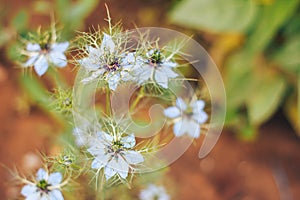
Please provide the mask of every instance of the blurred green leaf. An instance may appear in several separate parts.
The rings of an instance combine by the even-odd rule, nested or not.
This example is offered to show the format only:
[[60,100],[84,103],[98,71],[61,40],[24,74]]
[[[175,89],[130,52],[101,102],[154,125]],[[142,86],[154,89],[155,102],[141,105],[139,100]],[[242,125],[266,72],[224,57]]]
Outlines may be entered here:
[[23,9],[24,10],[20,10],[12,20],[11,22],[11,26],[17,31],[19,32],[27,28],[28,23],[29,15],[27,10]]
[[270,117],[278,108],[280,104],[287,85],[283,77],[278,76],[274,74],[264,74],[262,73],[257,80],[254,79],[253,81],[256,85],[256,90],[252,91],[251,98],[247,98],[247,105],[250,123],[250,124],[254,125],[258,125],[262,123]]
[[176,7],[172,11],[170,14],[170,20],[175,23],[183,26],[192,28],[205,29],[213,31],[236,32],[245,32],[254,20],[256,15],[257,7],[251,0],[242,0],[244,1],[236,0],[185,0],[178,3]]
[[296,36],[288,39],[288,40],[283,47],[278,50],[273,57],[274,61],[278,63],[282,69],[294,73],[300,72],[300,58],[299,54],[300,50],[300,36],[298,35]]
[[295,12],[299,3],[299,0],[274,0],[272,4],[263,6],[261,12],[259,13],[259,17],[253,31],[250,35],[247,46],[248,52],[255,53],[262,52],[271,41],[277,32],[280,27],[282,27],[285,22],[290,19],[290,18]]

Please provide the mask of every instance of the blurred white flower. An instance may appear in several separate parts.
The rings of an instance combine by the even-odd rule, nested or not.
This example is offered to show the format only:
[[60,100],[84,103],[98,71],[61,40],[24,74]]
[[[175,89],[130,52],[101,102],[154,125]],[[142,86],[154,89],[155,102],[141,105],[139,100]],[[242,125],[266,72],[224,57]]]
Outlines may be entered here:
[[200,129],[199,125],[203,124],[208,118],[208,116],[204,110],[203,110],[205,106],[205,102],[202,100],[198,100],[190,103],[190,105],[187,105],[181,98],[177,98],[176,102],[176,106],[173,106],[169,107],[164,110],[164,115],[168,117],[169,118],[175,119],[174,129],[174,133],[176,137],[179,137],[186,133],[191,137],[196,138],[200,137]]
[[141,191],[139,195],[140,200],[169,200],[170,198],[170,197],[166,192],[164,187],[162,186],[157,186],[153,184],[149,184],[147,188]]
[[84,83],[88,83],[95,80],[99,77],[103,76],[104,80],[106,80],[111,90],[116,90],[117,87],[120,81],[127,81],[131,80],[130,71],[134,64],[135,60],[135,53],[119,53],[114,42],[113,41],[111,36],[104,33],[104,36],[100,48],[95,48],[87,45],[87,50],[88,56],[77,61],[83,67],[89,72],[91,72],[91,75],[81,81]]
[[62,176],[60,172],[51,173],[49,176],[48,174],[43,168],[39,169],[37,173],[36,182],[34,183],[28,184],[23,187],[21,191],[21,194],[26,197],[26,200],[64,200],[63,196],[60,190],[60,184],[62,180]]
[[150,80],[155,82],[159,85],[164,88],[168,88],[168,82],[170,78],[174,78],[178,76],[179,75],[172,70],[177,66],[177,63],[173,62],[170,61],[164,58],[161,53],[159,49],[153,49],[146,53],[147,59],[142,60],[138,58],[137,63],[136,65],[141,66],[136,68],[135,69],[135,73],[138,83],[141,84],[146,82]]
[[49,66],[49,64],[53,64],[54,66],[59,67],[61,68],[66,66],[67,64],[67,59],[64,53],[67,49],[69,45],[69,42],[65,42],[63,43],[59,43],[47,44],[42,46],[36,43],[35,44],[29,43],[26,48],[27,52],[25,53],[30,56],[28,60],[25,64],[24,62],[24,67],[34,66],[34,69],[39,76],[42,76],[47,70]]
[[119,138],[115,138],[107,133],[101,132],[96,139],[91,142],[91,147],[87,150],[95,157],[91,166],[94,169],[99,169],[104,168],[104,173],[107,180],[117,174],[124,179],[128,176],[129,169],[133,167],[130,166],[133,165],[138,164],[144,161],[143,156],[138,152],[132,149],[136,143],[135,138],[133,134],[123,137]]

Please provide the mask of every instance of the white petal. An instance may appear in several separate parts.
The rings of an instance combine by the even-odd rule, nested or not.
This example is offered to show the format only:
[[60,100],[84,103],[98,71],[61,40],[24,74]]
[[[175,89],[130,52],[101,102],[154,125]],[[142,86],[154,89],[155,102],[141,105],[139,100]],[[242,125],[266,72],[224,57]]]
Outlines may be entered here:
[[110,135],[104,132],[103,133],[102,135],[103,139],[104,139],[110,143],[114,141],[114,140],[113,136]]
[[135,53],[128,53],[123,59],[122,61],[125,63],[131,64],[135,62]]
[[108,50],[111,53],[113,53],[115,49],[115,45],[110,35],[109,35],[105,33],[104,32],[104,36],[101,44],[101,49],[104,51]]
[[155,70],[155,80],[157,84],[164,88],[168,88],[168,77],[165,73],[158,70]]
[[116,73],[112,75],[107,77],[108,79],[107,81],[109,85],[109,88],[114,91],[115,91],[117,87],[120,80],[120,74],[118,73]]
[[108,163],[107,167],[111,168],[117,172],[121,177],[125,179],[126,178],[128,174],[129,166],[127,162],[119,155],[118,154],[118,158],[114,158]]
[[50,52],[49,55],[51,61],[55,66],[60,67],[65,67],[67,64],[67,60],[66,56],[62,53],[61,52],[57,52],[53,51],[54,52]]
[[48,195],[44,193],[42,193],[42,197],[38,200],[53,200],[51,199],[50,199]]
[[150,79],[151,75],[152,75],[152,71],[155,69],[153,68],[148,65],[143,65],[143,66],[136,69],[135,74],[136,77],[139,84],[141,84],[145,82]]
[[26,47],[26,50],[31,51],[40,51],[41,49],[40,45],[38,44],[36,44],[28,43]]
[[52,173],[49,175],[48,182],[49,184],[54,185],[59,185],[61,183],[62,179],[62,174],[58,172],[54,172],[56,173]]
[[194,102],[193,102],[191,106],[192,106],[193,110],[194,113],[199,111],[203,110],[203,109],[205,106],[205,102],[202,100],[198,100]]
[[125,154],[124,152],[124,156],[126,160],[129,164],[137,164],[143,162],[144,160],[143,156],[138,152],[131,150],[129,152],[128,150]]
[[169,107],[164,110],[164,115],[169,118],[174,118],[179,117],[181,113],[179,109],[177,107],[173,106],[171,107]]
[[39,54],[37,54],[35,55],[30,57],[26,63],[23,65],[26,67],[31,66],[35,63],[39,56]]
[[184,126],[183,125],[183,121],[181,120],[177,122],[174,124],[174,133],[176,137],[179,137],[183,135],[186,131]]
[[162,65],[166,67],[171,67],[172,68],[177,66],[177,63],[169,61],[165,61],[165,63],[164,61]]
[[194,113],[192,117],[193,117],[193,118],[198,124],[202,124],[207,121],[208,117],[208,116],[204,111],[200,111],[202,112]]
[[60,191],[56,189],[57,190],[51,190],[53,191],[49,192],[49,199],[52,200],[64,200],[63,196],[61,192],[62,191]]
[[32,185],[26,185],[22,188],[21,193],[22,195],[26,197],[34,193],[36,193],[37,189],[37,187]]
[[136,142],[134,134],[130,134],[132,135],[129,135],[125,137],[124,136],[121,140],[122,145],[123,144],[125,148],[131,148],[135,146]]
[[104,171],[106,179],[107,180],[114,176],[117,172],[113,169],[109,167],[105,167]]
[[96,71],[95,71],[91,74],[92,75],[88,77],[81,80],[82,83],[86,83],[85,84],[95,80],[96,79],[101,75],[103,74],[105,70],[104,69],[100,69]]
[[192,120],[190,120],[190,121],[185,124],[187,124],[186,129],[187,127],[187,131],[190,137],[194,138],[198,138],[200,135],[200,129],[199,124],[198,124]]
[[41,76],[47,71],[48,67],[48,63],[46,57],[43,55],[41,55],[37,60],[34,65],[34,68],[36,72],[39,76]]
[[45,180],[47,181],[48,179],[48,175],[46,171],[42,168],[40,168],[37,173],[37,175],[36,173],[37,179],[38,181]]
[[62,53],[67,50],[68,46],[69,46],[69,42],[65,42],[61,43],[55,43],[51,46],[51,50],[53,51]]
[[176,100],[176,105],[180,110],[185,111],[187,109],[187,105],[186,104],[183,100],[182,98],[178,97]]
[[171,68],[163,66],[160,68],[159,67],[159,71],[169,78],[174,78],[178,76],[178,74],[174,72]]
[[103,164],[96,159],[94,159],[91,165],[91,168],[94,169],[99,169],[103,167]]
[[41,193],[40,192],[37,192],[33,193],[28,196],[27,197],[25,200],[41,200]]

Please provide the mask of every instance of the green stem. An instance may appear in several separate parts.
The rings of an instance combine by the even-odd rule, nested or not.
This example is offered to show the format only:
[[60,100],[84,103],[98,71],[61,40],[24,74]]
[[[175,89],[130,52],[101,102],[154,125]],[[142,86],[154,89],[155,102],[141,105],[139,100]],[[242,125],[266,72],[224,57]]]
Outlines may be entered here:
[[133,112],[133,111],[136,107],[137,105],[143,97],[144,95],[144,86],[142,86],[139,92],[137,97],[134,101],[130,107],[129,111],[132,112]]
[[61,75],[59,72],[51,67],[50,67],[48,71],[50,72],[48,74],[49,76],[53,82],[56,88],[65,89],[67,88],[67,84],[65,79]]

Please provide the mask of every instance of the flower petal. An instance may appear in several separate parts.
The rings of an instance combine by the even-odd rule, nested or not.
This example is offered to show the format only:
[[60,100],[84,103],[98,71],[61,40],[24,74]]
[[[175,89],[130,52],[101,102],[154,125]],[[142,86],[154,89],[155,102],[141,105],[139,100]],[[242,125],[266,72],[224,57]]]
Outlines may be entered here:
[[49,191],[49,199],[52,200],[64,200],[63,196],[61,192],[62,191],[60,191],[56,189],[54,191],[53,189],[50,193]]
[[56,52],[54,51],[49,53],[50,60],[55,66],[60,67],[65,67],[67,64],[67,60],[66,56],[62,53],[60,52]]
[[22,188],[21,193],[22,195],[26,197],[30,196],[31,194],[36,193],[37,189],[37,187],[32,185],[26,185]]
[[207,121],[208,117],[207,113],[203,111],[196,113],[194,113],[192,117],[193,117],[193,118],[198,124],[202,124]]
[[36,55],[30,57],[24,65],[26,67],[32,66],[36,61],[38,59],[39,55],[40,54],[36,54]]
[[26,47],[26,50],[29,51],[40,51],[41,49],[40,45],[38,44],[36,44],[28,43]]
[[164,115],[169,118],[175,118],[179,117],[181,113],[179,109],[177,107],[173,106],[171,107],[169,107],[164,110]]
[[92,75],[88,77],[81,80],[81,82],[85,84],[95,80],[96,79],[101,75],[103,74],[105,70],[104,69],[100,69],[96,71],[95,71],[91,74]]
[[144,160],[143,156],[138,152],[131,150],[127,151],[125,154],[124,152],[124,156],[126,160],[129,164],[137,164],[143,162]]
[[172,68],[177,66],[177,63],[169,61],[164,61],[162,65],[166,67],[168,67]]
[[198,124],[192,120],[190,120],[190,121],[185,124],[187,124],[186,128],[188,133],[190,137],[194,138],[198,138],[200,135],[200,129],[199,124]]
[[94,169],[101,169],[103,166],[103,164],[96,159],[94,159],[91,165],[91,168]]
[[38,177],[36,178],[38,181],[45,180],[47,181],[48,179],[48,175],[46,171],[42,168],[40,168],[37,173],[36,176]]
[[187,105],[186,104],[183,100],[182,98],[178,97],[176,100],[176,105],[181,111],[185,111],[187,109]]
[[48,67],[48,63],[46,57],[43,55],[41,55],[37,60],[34,65],[34,68],[36,72],[39,76],[41,76],[47,71]]
[[53,51],[62,53],[67,50],[68,46],[69,46],[69,42],[65,42],[61,43],[56,43],[52,44],[51,49]]
[[109,35],[105,33],[104,32],[104,36],[101,44],[101,50],[105,51],[107,50],[111,53],[113,53],[115,49],[115,45],[110,35]]
[[136,142],[136,140],[134,134],[130,134],[130,135],[123,137],[122,136],[121,142],[125,148],[133,148],[135,146]]
[[116,73],[112,75],[107,77],[108,79],[107,81],[110,89],[114,91],[115,91],[117,87],[120,80],[120,74],[118,73]]
[[155,70],[155,80],[157,84],[164,88],[168,88],[168,78],[167,74],[163,73],[165,72],[159,70]]
[[199,111],[203,110],[203,109],[205,106],[205,102],[202,100],[198,100],[194,102],[191,104],[191,105],[193,109],[193,111],[194,113]]
[[177,137],[179,137],[183,135],[186,131],[185,127],[182,120],[179,121],[174,124],[174,129],[173,127],[174,133],[174,135]]
[[116,170],[114,170],[114,169],[109,167],[105,167],[104,172],[106,179],[107,180],[114,176],[116,174],[117,174]]
[[61,183],[62,179],[62,174],[58,172],[54,172],[56,173],[52,173],[49,175],[48,182],[49,184],[54,185],[59,185]]

